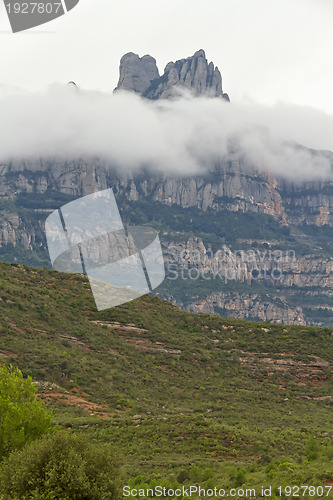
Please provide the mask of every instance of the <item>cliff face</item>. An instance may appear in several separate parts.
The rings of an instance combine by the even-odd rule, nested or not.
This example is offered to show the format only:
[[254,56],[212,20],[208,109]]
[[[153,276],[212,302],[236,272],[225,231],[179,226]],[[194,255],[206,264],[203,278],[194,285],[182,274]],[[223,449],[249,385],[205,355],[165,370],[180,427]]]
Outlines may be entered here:
[[17,214],[2,210],[0,210],[0,244],[2,248],[8,245],[16,246],[20,245],[27,250],[33,250],[37,249],[39,245],[38,240],[41,241],[43,238],[43,231],[41,226],[39,230],[34,227],[28,226]]
[[[256,249],[252,248],[235,250],[226,245],[221,246],[217,251],[213,252],[211,248],[205,245],[201,238],[190,238],[185,242],[169,242],[165,251],[167,267],[174,266],[185,271],[193,270],[187,274],[197,275],[194,270],[198,270],[198,275],[205,276],[213,276],[225,283],[235,281],[252,285],[264,280],[267,286],[278,289],[294,287],[296,286],[304,289],[321,288],[323,293],[333,294],[333,260],[329,257],[310,255],[297,256],[294,250],[269,249]],[[169,248],[173,250],[168,252]]]
[[100,190],[112,187],[116,194],[124,194],[131,202],[147,198],[168,205],[176,204],[184,208],[196,207],[204,211],[211,209],[218,212],[224,208],[233,212],[255,212],[269,214],[287,224],[295,225],[310,224],[318,226],[328,225],[333,228],[333,181],[297,184],[285,184],[272,176],[255,170],[250,171],[236,155],[216,164],[207,175],[192,177],[168,177],[141,173],[136,175],[120,174],[108,163],[95,158],[64,161],[57,159],[0,163],[0,196],[9,197],[21,192],[43,193],[50,189],[78,197]]
[[[333,227],[333,181],[321,182],[291,183],[281,182],[280,188],[284,201],[285,206],[288,211],[288,218],[291,224],[312,224],[318,226],[326,225]],[[333,154],[330,159],[333,166]]]
[[273,323],[282,323],[292,325],[307,325],[303,312],[301,307],[290,307],[285,299],[276,296],[272,297],[277,303],[272,302],[272,300],[268,300],[255,293],[215,293],[209,295],[202,301],[196,301],[190,304],[185,308],[192,312],[200,312],[212,314],[220,314],[223,316],[240,319],[244,318],[252,320],[269,321]]
[[155,100],[169,98],[175,96],[182,89],[187,89],[197,96],[204,95],[211,97],[222,97],[229,101],[229,96],[222,91],[222,79],[221,74],[218,68],[214,66],[213,62],[208,63],[204,50],[199,50],[193,56],[173,62],[168,63],[162,76],[159,75],[155,59],[148,55],[141,58],[133,53],[128,53],[122,57],[120,65],[120,77],[116,90],[124,90],[138,93],[147,98]]
[[[312,324],[321,325],[325,324],[325,319],[318,317],[318,310],[332,311],[333,295],[333,262],[331,258],[312,254],[300,256],[293,250],[271,250],[269,246],[265,249],[253,248],[234,250],[225,245],[216,251],[212,251],[211,247],[204,244],[201,238],[190,238],[185,242],[169,241],[164,250],[168,284],[160,292],[160,296],[173,301],[176,305],[193,312],[201,312],[219,314],[236,318],[244,318],[260,320],[267,320],[277,323],[297,324],[308,325]],[[182,293],[173,298],[173,284],[176,277],[181,279],[185,284]]]

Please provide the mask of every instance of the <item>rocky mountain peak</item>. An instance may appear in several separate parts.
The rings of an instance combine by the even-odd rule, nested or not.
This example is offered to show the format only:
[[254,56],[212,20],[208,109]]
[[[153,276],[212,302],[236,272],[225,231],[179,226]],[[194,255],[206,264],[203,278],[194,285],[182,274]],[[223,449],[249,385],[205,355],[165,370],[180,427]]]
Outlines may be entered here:
[[121,58],[120,65],[120,75],[118,85],[116,90],[120,89],[130,91],[141,94],[150,86],[152,81],[158,79],[160,75],[154,58],[149,55],[146,55],[140,58],[137,54],[131,52],[126,54]]
[[195,96],[204,95],[211,97],[223,98],[229,101],[229,96],[222,91],[222,79],[221,74],[218,68],[214,66],[213,62],[208,63],[204,49],[199,49],[193,56],[173,62],[168,63],[165,68],[163,76],[160,76],[157,68],[155,59],[147,55],[141,58],[137,55],[133,53],[129,53],[123,56],[120,63],[120,77],[116,90],[125,90],[138,93],[147,98],[153,100],[175,96],[182,88],[191,91]]

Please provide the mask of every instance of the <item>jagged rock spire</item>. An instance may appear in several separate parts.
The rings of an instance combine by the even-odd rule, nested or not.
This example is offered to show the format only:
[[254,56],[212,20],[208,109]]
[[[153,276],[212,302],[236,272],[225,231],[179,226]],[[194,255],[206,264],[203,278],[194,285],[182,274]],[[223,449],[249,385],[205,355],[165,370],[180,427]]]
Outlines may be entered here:
[[223,93],[222,86],[222,78],[219,70],[212,62],[208,63],[204,50],[200,49],[193,56],[170,63],[166,66],[163,76],[160,76],[157,68],[155,59],[150,56],[145,56],[141,58],[137,55],[132,53],[128,53],[122,57],[120,65],[120,77],[116,90],[124,90],[136,92],[147,98],[152,99],[170,98],[178,93],[183,88],[190,90],[195,96],[206,95],[210,97],[222,97],[229,101],[228,95]]

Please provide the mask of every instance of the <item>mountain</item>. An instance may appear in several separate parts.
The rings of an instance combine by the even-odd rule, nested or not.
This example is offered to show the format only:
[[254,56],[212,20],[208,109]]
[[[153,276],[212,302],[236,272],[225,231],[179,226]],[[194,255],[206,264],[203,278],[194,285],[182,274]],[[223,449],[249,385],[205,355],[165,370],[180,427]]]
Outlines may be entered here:
[[213,62],[208,63],[204,50],[200,49],[193,56],[173,62],[168,63],[162,76],[160,76],[155,59],[148,55],[141,57],[133,53],[128,53],[123,56],[120,63],[120,75],[118,85],[115,90],[124,90],[137,93],[149,99],[162,99],[174,97],[182,88],[191,91],[195,96],[204,95],[211,97],[221,97],[229,102],[229,96],[222,91],[222,79],[221,74],[218,68],[214,66]]
[[[224,162],[208,175],[191,178],[170,178],[149,174],[119,176],[110,165],[97,159],[82,159],[73,161],[58,160],[2,163],[1,167],[0,202],[0,258],[11,262],[16,261],[38,266],[49,265],[44,229],[44,219],[55,209],[80,196],[109,187],[113,188],[124,221],[135,224],[148,223],[159,229],[166,260],[168,275],[163,287],[156,292],[181,307],[194,311],[214,312],[221,315],[294,324],[333,325],[333,273],[332,182],[286,184],[260,172],[249,173],[241,158]],[[222,252],[222,278],[215,279],[217,251]],[[182,273],[194,272],[190,268],[196,268],[200,272],[199,279],[183,279]],[[277,281],[273,274],[276,267],[281,272]],[[225,281],[226,266],[232,279]],[[173,280],[174,270],[178,272],[179,280]],[[176,248],[170,256],[169,248]]]
[[[34,158],[0,161],[0,259],[11,262],[15,261],[41,267],[50,264],[45,240],[44,221],[51,212],[73,199],[107,188],[113,188],[124,221],[133,224],[151,224],[159,230],[165,256],[167,278],[156,294],[185,309],[196,312],[214,313],[223,316],[291,324],[330,326],[333,322],[333,181],[287,181],[263,170],[249,162],[245,155],[233,148],[228,155],[211,163],[203,175],[166,176],[142,169],[133,174],[120,172],[112,163],[96,157],[72,158]],[[186,88],[197,95],[210,95],[217,99],[223,98],[221,75],[216,67],[207,61],[204,51],[200,50],[192,57],[168,64],[164,75],[160,78],[155,59],[150,56],[140,57],[130,52],[121,59],[118,90],[127,90],[151,99],[168,98],[180,87]],[[324,156],[333,165],[333,153],[313,151],[298,145],[309,155]]]
[[0,263],[0,359],[21,369],[25,377],[30,374],[38,389],[38,394],[53,410],[55,423],[73,433],[84,433],[89,439],[102,445],[107,441],[115,447],[123,467],[123,485],[148,483],[175,486],[176,480],[187,487],[191,484],[229,489],[236,487],[261,489],[262,484],[276,488],[296,481],[300,484],[328,487],[332,482],[332,389],[333,341],[332,328],[275,325],[227,319],[211,315],[189,313],[155,297],[146,296],[125,305],[98,313],[95,309],[87,277],[31,268],[21,265]]

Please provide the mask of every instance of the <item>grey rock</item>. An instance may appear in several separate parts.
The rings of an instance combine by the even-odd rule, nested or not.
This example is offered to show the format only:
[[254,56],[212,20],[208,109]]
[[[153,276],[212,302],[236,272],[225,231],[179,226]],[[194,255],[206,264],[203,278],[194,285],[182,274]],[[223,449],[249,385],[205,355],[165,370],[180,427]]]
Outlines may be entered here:
[[[319,318],[316,309],[321,308],[332,311],[331,301],[333,296],[333,263],[331,258],[314,254],[298,255],[293,251],[246,249],[236,251],[225,245],[213,252],[210,246],[206,246],[201,238],[191,237],[187,241],[167,240],[163,243],[167,275],[172,270],[172,280],[175,273],[183,277],[185,284],[190,275],[192,280],[199,276],[205,276],[205,282],[212,285],[212,292],[200,294],[198,287],[193,293],[184,286],[182,298],[175,298],[165,289],[159,296],[171,301],[177,306],[190,311],[224,315],[228,317],[267,320],[278,323],[325,326],[325,318]],[[238,291],[229,291],[227,287],[217,287],[216,283],[241,283],[251,286],[257,284],[259,276],[265,277],[264,281],[268,287],[269,292],[262,293]],[[297,297],[302,297],[302,301],[295,304]]]
[[67,160],[56,159],[7,162],[0,163],[0,197],[10,197],[20,192],[37,193],[53,190],[77,197],[86,195],[109,187],[113,188],[115,193],[126,196],[130,201],[139,201],[146,198],[168,205],[177,204],[184,208],[195,207],[205,211],[212,208],[217,213],[223,210],[229,210],[233,212],[256,212],[268,214],[288,225],[300,226],[305,223],[320,226],[326,225],[333,227],[333,181],[307,182],[302,184],[286,183],[252,167],[250,172],[243,160],[235,155],[220,161],[206,175],[191,177],[168,177],[156,174],[134,175],[127,173],[122,174],[106,161],[96,158],[86,158]]
[[131,52],[126,54],[121,58],[120,65],[120,75],[118,85],[115,90],[124,90],[133,92],[143,94],[148,87],[150,86],[152,81],[159,78],[159,72],[154,58],[148,55],[146,55],[141,58],[136,54]]
[[205,301],[200,303],[194,302],[186,308],[192,312],[214,313],[216,308],[222,309],[227,312],[228,317],[237,318],[242,318],[251,319],[256,318],[263,321],[267,320],[273,323],[278,323],[303,325],[307,324],[301,307],[290,307],[284,300],[279,297],[274,297],[275,301],[277,299],[281,302],[277,304],[255,294],[237,293],[228,293],[216,292],[208,296]]
[[149,56],[145,56],[141,59],[138,55],[131,53],[127,54],[121,59],[120,68],[120,77],[116,90],[124,90],[138,93],[149,99],[164,99],[176,96],[184,89],[191,91],[195,96],[204,95],[209,97],[222,98],[229,101],[229,96],[222,91],[222,79],[221,74],[218,68],[214,66],[213,62],[208,63],[204,50],[200,49],[193,56],[173,62],[168,63],[162,76],[159,76],[155,59]]

